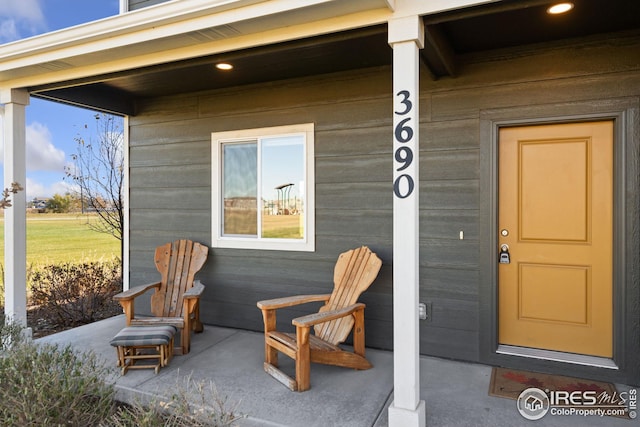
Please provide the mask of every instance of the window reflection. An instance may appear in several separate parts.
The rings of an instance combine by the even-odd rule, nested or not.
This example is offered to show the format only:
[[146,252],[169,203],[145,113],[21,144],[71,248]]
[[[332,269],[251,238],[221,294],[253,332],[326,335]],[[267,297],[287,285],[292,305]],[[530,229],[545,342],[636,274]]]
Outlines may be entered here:
[[224,202],[223,235],[240,235],[257,236],[258,225],[257,212],[257,142],[252,142],[223,144],[223,188]]
[[303,202],[304,190],[304,141],[302,136],[295,135],[262,139],[261,158],[262,232],[261,237],[266,238],[301,239],[304,237],[304,206]]
[[223,236],[258,237],[272,239],[304,239],[304,178],[305,170],[304,135],[286,135],[284,136],[263,138],[253,141],[232,142],[223,144],[222,154],[224,207],[223,212]]

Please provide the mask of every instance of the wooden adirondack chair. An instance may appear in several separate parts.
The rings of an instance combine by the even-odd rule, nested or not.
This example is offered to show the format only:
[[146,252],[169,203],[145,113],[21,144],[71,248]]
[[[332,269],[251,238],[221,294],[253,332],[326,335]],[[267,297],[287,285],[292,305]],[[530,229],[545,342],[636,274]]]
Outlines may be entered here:
[[[155,248],[155,265],[161,276],[161,281],[136,287],[113,296],[122,305],[126,318],[126,325],[174,325],[181,331],[180,346],[174,349],[175,354],[187,354],[190,349],[190,331],[202,332],[203,326],[199,318],[199,299],[205,286],[193,277],[201,269],[205,262],[208,254],[208,247],[189,240],[177,240]],[[134,298],[152,289],[156,289],[151,298],[151,310],[154,317],[147,317],[137,318],[134,314]]]
[[[366,290],[376,278],[382,263],[375,253],[365,246],[342,253],[339,257],[334,270],[334,288],[332,294],[314,295],[302,295],[261,301],[256,304],[262,310],[265,332],[265,355],[264,370],[293,391],[304,391],[310,388],[310,362],[319,363],[365,370],[372,366],[365,357],[364,304],[356,302],[362,292]],[[317,313],[293,319],[292,323],[296,328],[295,334],[276,331],[276,309],[317,301],[326,302]],[[292,379],[278,368],[278,352],[281,352],[295,360],[296,379]],[[345,341],[353,328],[353,352],[344,350],[338,345]],[[313,325],[315,335],[309,332]]]

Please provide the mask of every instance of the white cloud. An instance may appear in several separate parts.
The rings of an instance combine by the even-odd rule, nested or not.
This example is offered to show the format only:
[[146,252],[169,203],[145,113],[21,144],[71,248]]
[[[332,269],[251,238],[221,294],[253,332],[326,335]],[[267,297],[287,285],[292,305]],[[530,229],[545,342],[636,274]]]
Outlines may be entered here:
[[47,190],[46,190],[44,185],[31,179],[27,177],[25,188],[27,201],[32,200],[37,197],[44,197],[49,194]]
[[40,0],[17,0],[19,1],[11,0],[3,0],[0,4],[0,16],[11,16],[34,22],[44,22],[44,17],[40,3]]
[[16,24],[14,20],[7,20],[0,18],[0,43],[5,42],[11,41],[19,39],[18,31],[16,27]]
[[[26,127],[26,155],[27,171],[53,171],[63,173],[66,165],[65,152],[55,147],[52,141],[52,136],[48,128],[44,125],[38,122],[34,122]],[[3,162],[4,143],[3,138],[0,137],[0,163]],[[2,122],[0,119],[0,135],[2,132]]]
[[34,122],[26,127],[26,154],[27,170],[59,171],[63,172],[65,164],[65,153],[53,145],[50,130],[44,125],[38,122]]
[[46,30],[46,20],[39,0],[0,0],[0,43],[10,42],[18,39],[35,35]]
[[59,181],[54,183],[49,186],[50,191],[48,192],[52,195],[55,194],[59,194],[63,195],[68,193],[72,193],[71,194],[80,192],[79,185],[73,184],[69,181]]
[[32,200],[35,198],[50,197],[56,194],[64,195],[68,193],[73,194],[79,191],[78,187],[66,181],[61,181],[55,182],[47,186],[39,182],[27,177],[27,182],[25,188],[27,201]]

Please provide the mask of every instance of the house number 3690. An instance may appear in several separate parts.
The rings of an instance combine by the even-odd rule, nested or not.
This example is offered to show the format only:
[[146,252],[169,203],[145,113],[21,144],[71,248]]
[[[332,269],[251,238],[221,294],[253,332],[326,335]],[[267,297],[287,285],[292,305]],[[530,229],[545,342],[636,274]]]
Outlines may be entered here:
[[[409,174],[405,173],[400,175],[395,179],[393,187],[395,196],[402,199],[406,198],[412,194],[415,186],[413,177]],[[394,138],[398,143],[403,144],[409,142],[413,138],[414,132],[413,128],[408,123],[412,120],[412,115],[404,118],[398,122],[394,130]],[[395,171],[400,172],[406,169],[413,163],[414,155],[412,148],[407,145],[400,145],[395,151],[394,156],[397,167]],[[393,112],[399,116],[405,116],[409,114],[413,111],[413,104],[411,100],[411,93],[405,89],[397,93],[397,96],[401,97],[400,103],[404,106],[404,110]]]

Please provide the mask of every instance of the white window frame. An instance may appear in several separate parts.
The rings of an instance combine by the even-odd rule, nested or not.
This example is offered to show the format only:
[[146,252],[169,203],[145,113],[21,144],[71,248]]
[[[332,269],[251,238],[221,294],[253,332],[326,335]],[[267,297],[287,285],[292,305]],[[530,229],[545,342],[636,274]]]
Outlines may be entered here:
[[[212,240],[212,247],[223,248],[298,251],[315,252],[315,182],[314,123],[291,125],[239,130],[212,133]],[[222,148],[225,143],[268,137],[293,135],[302,134],[305,140],[304,153],[305,162],[304,169],[305,178],[303,223],[304,227],[304,237],[300,239],[283,239],[255,237],[231,236],[224,236],[222,225],[224,204],[222,198],[223,185],[222,168]]]

